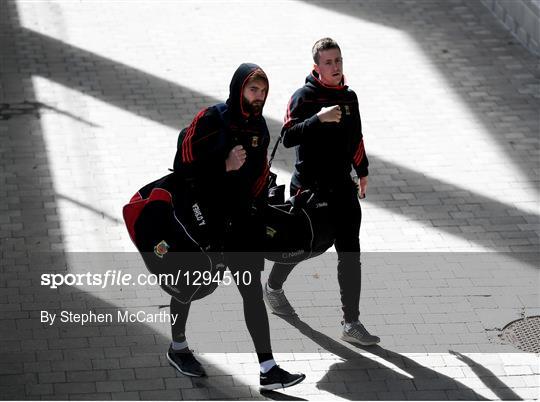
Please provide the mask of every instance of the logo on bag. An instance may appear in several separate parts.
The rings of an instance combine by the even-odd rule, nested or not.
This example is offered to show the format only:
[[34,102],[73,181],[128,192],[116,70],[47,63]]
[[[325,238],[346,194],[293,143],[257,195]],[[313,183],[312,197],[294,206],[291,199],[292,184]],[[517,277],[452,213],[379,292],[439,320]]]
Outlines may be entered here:
[[252,136],[251,139],[251,146],[255,148],[258,147],[259,143],[259,137],[255,136]]
[[192,209],[194,213],[195,218],[197,221],[199,226],[203,226],[206,224],[204,218],[204,217],[197,203],[195,203],[194,205],[193,203]]
[[299,250],[291,252],[282,253],[282,258],[284,259],[293,258],[302,255],[305,251],[302,249]]
[[164,257],[170,247],[166,242],[165,240],[161,240],[154,248],[154,252],[157,257],[162,258]]
[[277,232],[276,230],[271,227],[267,226],[266,227],[266,233],[267,237],[272,238],[274,237]]
[[344,105],[343,108],[346,115],[350,115],[350,110],[349,105]]

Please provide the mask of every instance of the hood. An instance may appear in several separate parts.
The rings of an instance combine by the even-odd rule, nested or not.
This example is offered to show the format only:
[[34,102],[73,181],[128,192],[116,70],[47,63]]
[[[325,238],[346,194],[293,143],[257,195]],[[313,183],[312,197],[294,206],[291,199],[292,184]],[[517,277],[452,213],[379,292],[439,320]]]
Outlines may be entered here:
[[[249,114],[242,108],[242,95],[245,85],[249,79],[256,71],[260,71],[266,76],[263,70],[257,65],[253,63],[242,63],[235,72],[231,80],[230,87],[229,97],[226,102],[233,116],[245,119],[249,118]],[[265,99],[265,102],[268,95],[268,90],[267,92]]]
[[325,89],[330,90],[343,90],[348,88],[348,86],[344,83],[346,82],[345,77],[343,74],[341,84],[336,86],[332,86],[325,84],[320,80],[319,75],[315,70],[311,70],[313,71],[306,77],[305,84],[310,84],[316,87]]

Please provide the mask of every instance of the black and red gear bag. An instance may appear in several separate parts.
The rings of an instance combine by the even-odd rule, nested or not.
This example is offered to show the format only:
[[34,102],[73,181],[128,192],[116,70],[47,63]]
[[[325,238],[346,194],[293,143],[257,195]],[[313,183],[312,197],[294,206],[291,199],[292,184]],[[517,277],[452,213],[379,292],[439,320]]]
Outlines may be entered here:
[[213,249],[211,231],[207,220],[204,206],[196,200],[195,191],[190,187],[190,183],[171,173],[142,187],[123,208],[123,217],[131,239],[141,254],[148,270],[158,276],[160,286],[169,294],[182,303],[188,303],[201,298],[213,292],[218,285],[218,281],[209,281],[204,279],[213,278],[223,272],[222,253]]

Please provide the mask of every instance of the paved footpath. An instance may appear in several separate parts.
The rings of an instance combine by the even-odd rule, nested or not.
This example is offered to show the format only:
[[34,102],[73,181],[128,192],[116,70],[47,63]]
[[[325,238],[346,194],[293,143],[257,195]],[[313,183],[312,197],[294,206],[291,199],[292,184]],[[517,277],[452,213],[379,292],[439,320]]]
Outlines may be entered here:
[[[539,399],[540,387],[539,354],[519,351],[499,336],[501,328],[518,318],[540,315],[539,276],[539,209],[540,141],[538,60],[518,44],[479,2],[466,0],[211,2],[6,1],[0,2],[0,341],[0,399],[129,399],[133,400],[212,399],[347,399],[351,400],[432,399]],[[168,298],[154,286],[64,286],[54,290],[40,284],[41,274],[99,272],[114,268],[135,275],[145,272],[122,223],[121,208],[140,186],[167,173],[174,157],[177,135],[200,108],[227,98],[229,80],[238,63],[250,60],[261,65],[270,76],[270,95],[264,111],[273,137],[277,139],[288,98],[302,83],[311,66],[310,49],[314,41],[328,34],[342,45],[347,80],[358,94],[370,167],[368,198],[362,202],[363,288],[361,310],[365,326],[382,337],[380,347],[359,349],[338,340],[340,313],[333,252],[304,263],[294,271],[285,289],[300,316],[293,320],[269,317],[276,358],[286,369],[306,372],[306,382],[282,392],[259,394],[256,358],[244,325],[239,294],[233,287],[221,287],[211,296],[193,305],[187,334],[210,375],[205,379],[192,379],[175,374],[164,357],[169,338],[168,323],[154,322],[70,324],[40,322],[41,312],[143,312],[154,315],[167,310]],[[273,167],[285,184],[293,168],[294,151],[280,148]]]

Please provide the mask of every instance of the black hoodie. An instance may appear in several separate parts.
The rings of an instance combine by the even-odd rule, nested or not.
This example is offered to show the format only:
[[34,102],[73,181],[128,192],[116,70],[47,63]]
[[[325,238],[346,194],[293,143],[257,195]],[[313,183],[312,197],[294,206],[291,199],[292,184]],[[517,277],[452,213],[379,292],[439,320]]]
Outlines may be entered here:
[[[245,111],[242,104],[242,95],[244,87],[250,77],[257,71],[263,72],[259,66],[249,63],[239,65],[231,80],[229,97],[226,102],[203,109],[195,117],[190,125],[180,132],[174,164],[174,170],[183,180],[187,179],[194,183],[198,195],[211,214],[218,218],[225,216],[240,216],[253,210],[252,206],[264,202],[266,195],[266,186],[269,169],[267,159],[267,152],[269,141],[269,132],[263,115],[251,116]],[[247,153],[245,164],[237,171],[226,172],[225,163],[230,151],[237,145],[242,145]]]
[[[368,160],[364,150],[362,129],[357,97],[355,93],[345,85],[333,87],[326,85],[319,80],[317,73],[313,71],[306,79],[304,86],[296,91],[290,99],[284,124],[281,133],[285,147],[296,146],[297,157],[292,182],[298,187],[304,188],[315,187],[323,189],[333,189],[351,185],[350,173],[352,165],[359,177],[368,176]],[[342,113],[341,121],[337,123],[321,123],[316,114],[324,107],[340,105]]]

